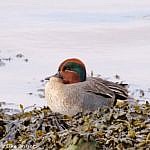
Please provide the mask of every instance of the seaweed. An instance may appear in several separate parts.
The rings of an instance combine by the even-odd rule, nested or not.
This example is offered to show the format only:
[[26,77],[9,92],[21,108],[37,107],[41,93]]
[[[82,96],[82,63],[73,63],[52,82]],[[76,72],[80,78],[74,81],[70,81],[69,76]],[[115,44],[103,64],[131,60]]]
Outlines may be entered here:
[[62,114],[52,112],[48,107],[38,108],[40,109],[35,108],[30,111],[24,111],[23,106],[24,105],[20,105],[21,113],[11,114],[6,114],[2,107],[0,110],[0,145],[1,149],[5,150],[12,149],[24,149],[55,150],[59,149],[64,150],[84,150],[111,149],[121,150],[124,149],[148,149],[150,146],[150,105],[148,101],[144,104],[133,104],[126,102],[117,107],[117,105],[112,108],[105,107],[97,110],[93,112],[84,113],[80,112],[73,116],[62,115]]

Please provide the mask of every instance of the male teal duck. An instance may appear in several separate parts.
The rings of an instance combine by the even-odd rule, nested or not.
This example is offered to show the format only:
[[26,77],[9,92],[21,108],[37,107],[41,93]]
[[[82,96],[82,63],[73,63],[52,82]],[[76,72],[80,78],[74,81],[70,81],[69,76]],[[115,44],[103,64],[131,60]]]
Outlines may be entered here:
[[48,78],[48,81],[45,86],[45,97],[48,103],[48,105],[52,111],[57,112],[68,115],[73,115],[77,113],[78,112],[84,112],[93,111],[100,107],[101,108],[104,106],[113,107],[117,99],[121,99],[123,100],[128,98],[128,94],[127,90],[123,85],[111,82],[112,81],[107,81],[97,77],[87,77],[86,74],[86,70],[85,66],[81,60],[75,58],[71,58],[64,61],[59,66],[57,74]]

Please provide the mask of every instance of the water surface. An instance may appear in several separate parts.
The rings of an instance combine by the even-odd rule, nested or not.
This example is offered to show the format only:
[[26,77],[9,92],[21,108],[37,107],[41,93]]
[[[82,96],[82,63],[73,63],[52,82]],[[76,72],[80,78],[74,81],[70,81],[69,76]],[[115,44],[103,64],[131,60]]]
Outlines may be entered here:
[[[50,75],[56,73],[57,68],[61,61],[70,57],[77,57],[83,60],[87,67],[88,75],[92,69],[95,75],[99,74],[106,78],[112,79],[117,74],[119,74],[124,82],[129,83],[132,87],[146,90],[149,93],[150,81],[149,77],[150,71],[149,67],[150,63],[150,2],[145,0],[143,1],[133,1],[119,2],[115,0],[107,1],[92,1],[87,0],[85,5],[85,1],[81,2],[76,0],[76,2],[64,0],[61,2],[49,0],[45,0],[45,4],[38,1],[31,0],[27,2],[23,0],[22,1],[16,0],[13,1],[7,0],[0,3],[0,59],[6,64],[0,66],[0,101],[5,101],[11,103],[23,104],[27,106],[35,104],[39,106],[46,105],[45,99],[38,98],[44,85],[44,84],[41,80]],[[21,58],[16,57],[17,54],[24,54]],[[9,60],[3,60],[5,58],[12,58]],[[149,94],[146,95],[148,98]]]

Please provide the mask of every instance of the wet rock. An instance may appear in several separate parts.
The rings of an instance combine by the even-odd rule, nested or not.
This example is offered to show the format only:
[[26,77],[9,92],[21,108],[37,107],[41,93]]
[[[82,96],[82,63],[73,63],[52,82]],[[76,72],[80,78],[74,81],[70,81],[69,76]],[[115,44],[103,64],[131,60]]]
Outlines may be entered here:
[[23,60],[26,62],[30,61],[26,58],[26,59]]
[[4,60],[3,62],[0,58],[0,67],[3,66],[5,66]]
[[23,54],[19,53],[15,56],[18,58],[23,58],[25,56]]

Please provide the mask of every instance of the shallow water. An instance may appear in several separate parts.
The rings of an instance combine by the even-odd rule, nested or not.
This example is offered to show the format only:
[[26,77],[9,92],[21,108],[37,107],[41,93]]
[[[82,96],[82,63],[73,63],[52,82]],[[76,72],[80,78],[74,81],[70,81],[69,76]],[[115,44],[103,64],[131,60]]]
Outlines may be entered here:
[[[65,0],[61,1],[45,0],[44,3],[32,0],[28,1],[22,0],[23,1],[15,0],[13,1],[7,0],[0,3],[0,17],[1,21],[0,26],[0,59],[11,57],[11,61],[3,60],[5,65],[0,67],[0,101],[3,101],[20,104],[21,103],[27,106],[35,104],[39,106],[46,105],[45,99],[38,98],[44,83],[40,81],[50,75],[55,73],[61,61],[69,57],[77,57],[83,60],[87,67],[88,74],[93,70],[95,74],[99,74],[106,78],[112,79],[116,74],[120,74],[122,80],[131,85],[132,93],[134,88],[139,89],[141,88],[147,91],[146,98],[150,95],[148,91],[150,86],[150,81],[149,77],[150,71],[149,67],[150,63],[150,2],[146,0],[140,1],[129,1],[119,2],[116,0],[107,1],[95,0],[96,1],[83,0],[82,3],[78,0],[75,2],[71,0],[69,1]],[[16,57],[16,55],[21,53],[25,56],[21,58]]]

